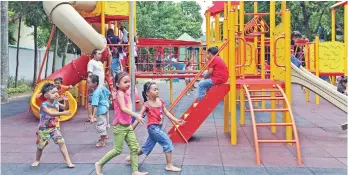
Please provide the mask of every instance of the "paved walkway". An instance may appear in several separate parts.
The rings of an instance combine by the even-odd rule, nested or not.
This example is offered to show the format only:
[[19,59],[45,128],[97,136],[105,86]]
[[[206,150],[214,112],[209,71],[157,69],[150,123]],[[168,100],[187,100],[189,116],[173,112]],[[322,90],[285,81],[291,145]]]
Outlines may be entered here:
[[[247,114],[246,126],[238,126],[238,145],[234,146],[230,145],[230,135],[223,133],[223,104],[221,103],[207,119],[195,134],[188,144],[175,144],[173,159],[174,164],[183,167],[182,173],[169,173],[164,171],[165,158],[160,146],[156,146],[153,152],[148,157],[140,156],[140,169],[157,175],[168,174],[197,174],[201,175],[208,174],[220,175],[241,174],[338,174],[347,174],[347,133],[341,130],[340,124],[347,122],[346,114],[340,111],[326,101],[322,100],[320,105],[313,104],[315,95],[311,94],[311,102],[307,103],[304,99],[304,94],[299,87],[293,85],[293,108],[299,133],[303,161],[303,165],[298,166],[294,146],[282,144],[266,144],[260,146],[262,166],[256,165],[252,131],[250,118]],[[36,148],[35,143],[35,132],[38,121],[32,114],[23,113],[2,119],[1,144],[1,174],[67,174],[80,175],[95,174],[93,163],[100,159],[104,154],[112,148],[113,139],[111,129],[109,133],[110,138],[105,148],[96,148],[97,134],[94,124],[86,123],[87,111],[81,108],[72,120],[62,123],[62,132],[72,159],[77,166],[73,170],[65,167],[62,156],[57,145],[50,143],[45,150],[42,157],[42,164],[35,168],[29,166],[34,161]],[[104,175],[130,174],[130,166],[124,162],[125,156],[130,152],[126,145],[122,154],[104,167]],[[283,129],[279,128],[276,134],[271,134],[269,128],[262,128],[258,131],[262,139],[284,138]],[[193,100],[192,95],[184,98],[174,111],[179,117]],[[145,142],[147,135],[146,127],[142,126],[136,129],[136,134],[140,145]],[[169,84],[160,84],[161,97],[168,103],[169,95]],[[174,98],[178,95],[183,89],[182,83],[174,83]],[[268,114],[257,116],[259,122],[266,122],[270,119]],[[172,127],[166,120],[163,127],[167,131]],[[138,87],[140,92],[142,87],[140,83]]]

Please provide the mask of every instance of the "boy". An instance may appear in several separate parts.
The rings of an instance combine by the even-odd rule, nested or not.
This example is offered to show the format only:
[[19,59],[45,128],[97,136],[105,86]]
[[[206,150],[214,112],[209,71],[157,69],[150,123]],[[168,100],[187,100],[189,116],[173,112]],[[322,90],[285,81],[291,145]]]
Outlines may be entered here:
[[[213,85],[217,85],[225,83],[228,81],[229,75],[228,69],[226,65],[222,59],[218,56],[216,56],[212,62],[209,65],[206,72],[203,76],[204,76],[204,80],[200,81],[198,84],[198,98],[199,102],[204,96],[208,88],[209,90]],[[208,60],[211,60],[218,52],[218,48],[216,47],[210,47],[207,52],[207,56]]]
[[99,86],[99,77],[93,74],[89,76],[87,81],[88,85],[89,88],[94,90],[93,92],[91,106],[92,104],[93,110],[92,117],[97,119],[97,123],[96,128],[100,134],[100,138],[98,144],[97,142],[96,147],[104,147],[105,145],[105,140],[107,136],[107,130],[110,126],[109,121],[109,99],[111,94],[109,90],[104,86]]
[[36,142],[37,144],[36,161],[31,165],[35,167],[39,165],[43,150],[48,143],[49,139],[53,139],[55,143],[59,145],[61,152],[63,155],[65,163],[67,164],[69,168],[73,168],[76,166],[71,162],[65,142],[60,131],[59,122],[59,116],[64,115],[69,115],[72,113],[69,111],[57,112],[61,109],[69,110],[69,104],[66,97],[64,97],[65,105],[60,104],[57,100],[59,97],[58,90],[55,85],[51,83],[46,83],[42,88],[41,92],[47,100],[42,103],[40,107],[40,121],[37,132],[36,131],[37,138]]

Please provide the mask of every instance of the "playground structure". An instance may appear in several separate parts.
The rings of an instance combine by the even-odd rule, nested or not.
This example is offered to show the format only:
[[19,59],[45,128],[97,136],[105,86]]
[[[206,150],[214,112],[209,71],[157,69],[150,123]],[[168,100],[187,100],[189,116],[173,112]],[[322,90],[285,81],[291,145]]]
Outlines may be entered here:
[[[320,59],[325,59],[325,54],[320,58],[321,49],[319,41],[312,43],[304,42],[305,48],[309,50],[304,58],[309,62],[307,69],[294,67],[290,61],[290,13],[286,8],[286,2],[282,1],[280,13],[275,11],[275,1],[270,1],[270,13],[257,13],[257,2],[254,3],[254,13],[244,13],[244,2],[217,2],[206,12],[207,24],[206,46],[198,42],[191,42],[157,39],[140,39],[137,47],[141,50],[151,47],[155,48],[161,46],[167,49],[167,54],[175,50],[169,50],[175,47],[179,48],[189,47],[198,48],[198,55],[191,57],[198,71],[164,70],[144,69],[138,68],[135,78],[169,78],[171,90],[174,78],[192,77],[194,79],[171,105],[169,109],[171,112],[181,99],[193,85],[195,81],[199,79],[209,63],[203,60],[203,47],[218,46],[220,54],[229,68],[230,78],[229,82],[211,88],[202,101],[195,101],[181,117],[187,122],[182,126],[174,126],[169,132],[170,138],[175,142],[188,142],[194,133],[223,98],[224,100],[224,132],[231,132],[231,145],[237,144],[237,123],[236,104],[240,103],[240,124],[245,126],[245,111],[250,112],[253,129],[257,164],[260,164],[259,143],[295,143],[297,152],[298,164],[302,164],[299,142],[294,117],[291,110],[291,83],[297,83],[308,88],[343,110],[347,110],[347,97],[339,94],[333,86],[318,78],[320,70],[325,73],[333,70],[325,68],[321,69],[321,64],[328,64]],[[114,28],[117,35],[117,20],[129,20],[129,2],[75,2],[44,2],[44,8],[52,23],[58,27],[74,42],[80,47],[83,53],[90,53],[96,48],[103,51],[102,61],[106,61],[106,70],[110,61],[108,46],[120,46],[111,44],[107,45],[104,38],[106,28]],[[67,91],[72,112],[72,116],[63,116],[62,121],[69,120],[77,111],[77,101],[84,105],[86,101],[87,90],[85,80],[87,76],[87,64],[91,57],[87,54],[82,54],[82,56],[51,75],[46,80],[40,80],[42,64],[33,96],[31,100],[31,108],[36,117],[39,117],[38,112],[42,99],[36,99],[35,95],[39,93],[40,88],[45,82],[50,81],[57,77],[62,77],[65,84],[75,85],[79,83],[79,90],[77,100]],[[275,134],[278,125],[286,127],[286,140],[258,140],[257,127],[266,127],[271,126],[271,131]],[[224,13],[223,34],[221,38],[219,23],[215,23],[215,42],[210,38],[211,24],[210,20],[212,16],[219,20],[219,13]],[[270,112],[270,123],[256,123],[257,112]],[[276,112],[281,112],[283,116],[283,123],[276,122]],[[44,58],[45,59],[54,33],[53,26]],[[111,76],[107,74],[106,81],[111,89],[113,86]],[[266,70],[265,62],[267,55],[270,59],[270,71]],[[282,19],[281,23],[276,26],[275,15],[281,15]],[[153,57],[151,60],[137,65],[155,65]],[[271,17],[269,26],[262,17],[266,15]],[[250,21],[244,24],[244,16],[254,16]],[[345,43],[347,43],[347,28],[345,23]],[[345,3],[345,22],[347,17],[347,3]],[[162,64],[162,68],[166,65],[172,67],[172,62]],[[341,72],[333,72],[329,75],[341,75]],[[343,64],[345,74],[347,76],[347,66]],[[270,101],[270,108],[266,108],[266,101]],[[347,61],[347,53],[345,53],[343,63]],[[245,110],[245,101],[250,108]],[[139,58],[144,58],[146,54],[140,54]],[[274,33],[268,39],[265,35]],[[172,103],[172,90],[169,98]],[[122,46],[129,47],[128,43]],[[312,74],[315,69],[316,76]],[[148,55],[154,57],[154,53]],[[129,70],[134,69],[130,65]],[[347,50],[346,44],[343,49]]]
[[[220,101],[224,98],[224,132],[230,132],[232,145],[237,144],[237,123],[236,104],[240,103],[240,124],[245,126],[245,111],[250,112],[256,156],[256,161],[260,166],[260,157],[259,144],[270,143],[286,143],[295,144],[297,153],[298,165],[302,164],[299,140],[293,114],[291,109],[292,97],[291,83],[299,84],[307,88],[307,100],[308,98],[308,88],[320,96],[347,113],[347,97],[337,92],[336,87],[320,79],[320,71],[325,76],[347,75],[347,44],[329,42],[319,44],[318,36],[314,43],[295,43],[307,45],[305,57],[309,71],[302,67],[298,68],[290,62],[291,51],[290,39],[290,11],[286,9],[286,1],[281,1],[281,11],[276,13],[274,0],[270,2],[270,13],[258,13],[257,2],[254,2],[254,13],[244,13],[244,2],[240,2],[216,2],[206,13],[206,28],[207,48],[218,45],[220,54],[229,68],[230,78],[228,83],[215,86],[211,88],[200,102],[195,101],[180,118],[187,122],[182,126],[176,125],[169,131],[170,137],[174,142],[187,142]],[[285,140],[258,140],[257,127],[270,127],[272,134],[276,132],[277,126],[285,127]],[[193,80],[172,104],[170,110],[178,103],[193,84],[207,67],[208,63],[197,74]],[[211,30],[210,18],[214,17],[217,22],[219,18],[219,14],[224,12],[223,33],[223,39],[221,38],[219,23],[215,23],[215,31]],[[270,123],[256,123],[257,112],[270,112]],[[276,113],[283,113],[283,122],[276,121]],[[330,54],[323,48],[336,48],[336,54]],[[270,71],[266,70],[266,56],[270,57]],[[270,15],[270,24],[268,25],[262,17]],[[251,20],[244,25],[245,16],[254,16]],[[345,6],[345,21],[347,21],[347,3],[338,3]],[[281,16],[281,23],[276,25],[276,14]],[[215,41],[211,40],[211,32],[215,32]],[[266,101],[270,101],[270,108],[266,108]],[[347,43],[347,26],[344,35]],[[245,110],[245,102],[247,102],[249,109]],[[341,65],[335,67],[327,64]],[[270,37],[266,38],[267,33]],[[315,69],[315,75],[312,74]]]

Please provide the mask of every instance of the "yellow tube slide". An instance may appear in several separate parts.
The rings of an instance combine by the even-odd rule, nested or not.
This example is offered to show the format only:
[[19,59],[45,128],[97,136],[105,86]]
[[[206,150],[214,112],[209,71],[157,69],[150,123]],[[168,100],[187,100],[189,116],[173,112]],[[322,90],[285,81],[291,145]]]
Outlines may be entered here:
[[[36,85],[34,92],[31,98],[30,103],[31,109],[34,115],[39,119],[40,119],[40,113],[39,115],[40,106],[37,104],[41,104],[42,102],[41,98],[36,98],[37,95],[41,93],[41,89],[43,85],[50,82],[51,83],[55,83],[51,80],[43,80]],[[60,121],[64,121],[68,120],[73,117],[77,110],[77,103],[73,96],[72,96],[70,92],[66,91],[65,94],[67,95],[69,103],[69,110],[71,111],[71,115],[67,116],[60,116]]]

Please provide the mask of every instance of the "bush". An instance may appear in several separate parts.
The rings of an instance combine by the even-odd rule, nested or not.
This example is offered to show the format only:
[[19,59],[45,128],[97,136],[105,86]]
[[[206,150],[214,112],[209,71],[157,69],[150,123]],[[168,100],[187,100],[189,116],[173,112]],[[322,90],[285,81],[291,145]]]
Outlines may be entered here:
[[31,90],[31,87],[25,84],[20,84],[22,85],[17,86],[17,88],[8,88],[8,93],[10,96],[13,95],[27,92]]

